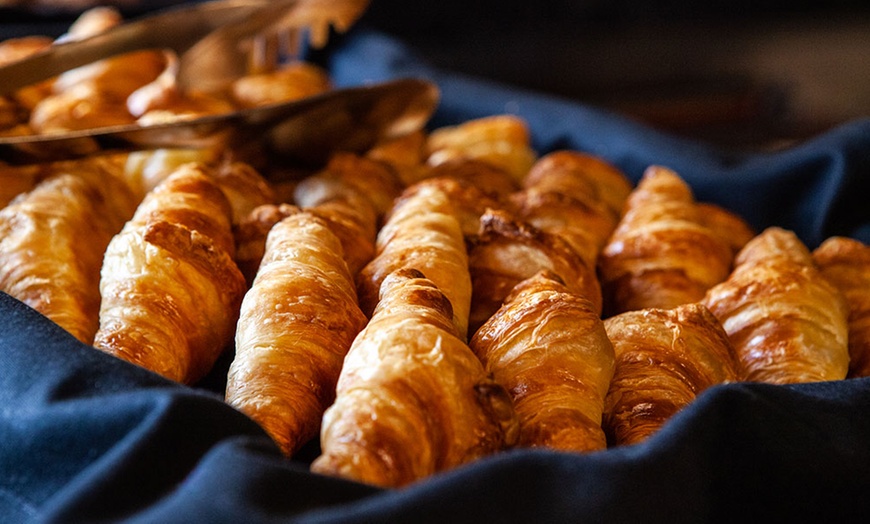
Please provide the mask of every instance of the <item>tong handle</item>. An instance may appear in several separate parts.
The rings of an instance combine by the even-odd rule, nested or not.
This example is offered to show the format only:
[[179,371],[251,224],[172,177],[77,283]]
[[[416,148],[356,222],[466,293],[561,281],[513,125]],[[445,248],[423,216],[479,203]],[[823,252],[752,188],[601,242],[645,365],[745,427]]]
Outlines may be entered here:
[[114,27],[103,33],[81,40],[54,44],[46,50],[16,62],[0,67],[0,95],[8,94],[27,86],[48,79],[75,68],[123,53],[147,49],[171,49],[180,54],[191,48],[200,40],[217,29],[240,20],[268,4],[268,0],[218,0],[193,6],[172,8],[160,13]]

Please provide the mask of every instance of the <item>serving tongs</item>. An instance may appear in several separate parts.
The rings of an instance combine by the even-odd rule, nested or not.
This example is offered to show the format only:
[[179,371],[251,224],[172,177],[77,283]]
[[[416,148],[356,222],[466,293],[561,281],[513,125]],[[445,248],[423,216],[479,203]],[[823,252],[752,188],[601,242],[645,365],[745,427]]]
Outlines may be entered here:
[[[378,139],[420,129],[431,116],[439,96],[436,86],[422,80],[402,79],[381,84],[338,89],[305,99],[152,125],[133,124],[59,133],[0,137],[0,160],[13,165],[75,158],[104,152],[172,147],[213,147],[232,144],[266,136],[275,152],[313,161],[334,149],[365,149]],[[289,31],[309,31],[314,45],[322,45],[330,27],[343,31],[361,15],[369,0],[220,0],[168,10],[124,24],[83,40],[58,43],[32,56],[0,68],[0,96],[87,64],[127,52],[148,49],[172,50],[179,56],[176,82],[185,89],[214,90],[250,70],[249,57],[257,40]]]

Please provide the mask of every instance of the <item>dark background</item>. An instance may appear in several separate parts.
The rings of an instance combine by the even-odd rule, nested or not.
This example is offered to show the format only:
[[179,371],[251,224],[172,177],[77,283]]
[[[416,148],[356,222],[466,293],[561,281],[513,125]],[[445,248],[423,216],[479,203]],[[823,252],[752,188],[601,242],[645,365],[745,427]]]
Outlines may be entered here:
[[[870,2],[853,0],[816,1],[746,0],[696,2],[687,0],[636,1],[620,0],[500,0],[373,0],[362,22],[404,40],[435,65],[611,109],[669,132],[725,146],[754,149],[777,149],[823,132],[840,123],[870,115]],[[75,14],[74,10],[52,10],[27,1],[15,7],[0,7],[1,36],[62,32]],[[130,18],[177,2],[170,0],[143,1],[126,0],[121,9]]]

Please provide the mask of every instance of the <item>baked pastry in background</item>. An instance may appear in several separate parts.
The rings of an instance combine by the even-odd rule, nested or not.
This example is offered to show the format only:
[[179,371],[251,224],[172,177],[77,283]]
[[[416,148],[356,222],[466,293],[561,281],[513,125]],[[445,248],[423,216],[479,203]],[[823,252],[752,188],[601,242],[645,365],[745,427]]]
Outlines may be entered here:
[[176,381],[191,384],[203,377],[231,342],[246,282],[233,259],[235,247],[232,231],[232,210],[229,202],[212,175],[200,164],[188,164],[181,167],[146,196],[122,231],[113,238],[106,251],[101,272],[100,326],[94,341],[94,347]]
[[849,377],[870,376],[870,247],[858,240],[846,237],[835,236],[827,239],[812,252],[813,260],[822,273],[843,295],[849,308],[848,325],[848,341],[850,357]]
[[503,305],[475,334],[469,344],[495,380],[506,388],[511,395],[520,424],[519,447],[544,447],[566,451],[583,452],[606,449],[606,438],[601,425],[604,402],[614,372],[615,360],[614,351],[599,315],[587,299],[569,291],[554,274],[545,271],[519,283],[505,300]]
[[345,360],[338,384],[336,401],[324,414],[320,440],[322,453],[311,465],[312,471],[385,487],[400,487],[499,451],[515,443],[518,431],[516,416],[508,393],[490,378],[455,326],[450,301],[432,282],[415,269],[402,269],[387,276],[383,281],[380,300],[371,320],[355,340]]
[[674,415],[693,401],[702,392],[711,386],[740,380],[740,374],[731,343],[721,325],[706,307],[696,302],[669,309],[648,309],[626,312],[604,320],[607,334],[613,344],[616,357],[615,373],[606,398],[603,423],[610,445],[626,445],[640,443],[655,433]]
[[435,166],[445,162],[460,159],[471,159],[486,162],[507,172],[519,183],[525,178],[537,155],[531,146],[530,134],[526,122],[521,118],[508,114],[502,114],[470,120],[454,126],[447,126],[435,129],[428,135],[425,147],[427,164]]
[[847,375],[849,364],[848,333],[848,306],[840,291],[825,279],[814,264],[810,251],[793,232],[777,227],[770,227],[751,240],[736,257],[734,270],[726,281],[710,289],[702,301],[720,321],[732,342],[744,373],[743,378],[749,381],[780,384],[844,379]]
[[344,261],[340,242],[324,221],[309,213],[298,212],[279,221],[270,229],[263,259],[250,290],[245,294],[235,336],[235,356],[229,369],[226,390],[226,401],[258,422],[275,440],[286,455],[291,456],[303,445],[318,434],[323,413],[334,400],[335,387],[345,355],[354,339],[367,320],[358,306],[353,279]]

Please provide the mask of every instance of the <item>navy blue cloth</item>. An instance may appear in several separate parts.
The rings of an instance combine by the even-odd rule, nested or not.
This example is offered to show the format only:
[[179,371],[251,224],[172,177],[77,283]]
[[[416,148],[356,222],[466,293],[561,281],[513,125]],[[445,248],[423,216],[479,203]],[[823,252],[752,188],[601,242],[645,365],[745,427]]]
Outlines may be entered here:
[[[307,466],[317,451],[315,442],[293,460],[284,458],[258,425],[222,402],[218,388],[180,386],[85,346],[21,302],[0,293],[0,521],[5,522],[262,523],[285,522],[699,522],[765,521],[818,522],[866,521],[870,503],[870,378],[791,386],[741,384],[713,387],[644,444],[585,455],[538,450],[512,450],[399,490],[386,490],[311,474]],[[692,184],[699,198],[724,204],[743,214],[758,228],[775,223],[795,230],[812,246],[831,233],[870,239],[870,218],[866,205],[870,167],[870,121],[856,121],[791,149],[766,155],[726,152],[656,132],[594,108],[432,69],[399,43],[375,33],[358,30],[330,51],[328,64],[338,84],[354,84],[410,75],[434,79],[442,89],[442,103],[432,126],[446,125],[489,114],[511,112],[528,119],[539,153],[559,148],[582,149],[608,158],[636,180],[649,163],[672,166]]]

